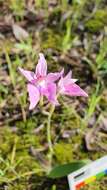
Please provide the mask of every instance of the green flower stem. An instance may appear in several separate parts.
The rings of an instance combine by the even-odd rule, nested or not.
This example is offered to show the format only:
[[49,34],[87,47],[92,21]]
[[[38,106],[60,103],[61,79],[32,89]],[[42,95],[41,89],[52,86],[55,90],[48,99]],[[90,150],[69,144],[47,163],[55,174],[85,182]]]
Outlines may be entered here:
[[41,96],[40,101],[40,107],[44,106],[43,105],[43,96]]
[[51,138],[51,119],[55,109],[55,105],[52,105],[48,116],[47,127],[47,139],[49,147],[50,155],[50,162],[52,160],[53,150],[53,148]]

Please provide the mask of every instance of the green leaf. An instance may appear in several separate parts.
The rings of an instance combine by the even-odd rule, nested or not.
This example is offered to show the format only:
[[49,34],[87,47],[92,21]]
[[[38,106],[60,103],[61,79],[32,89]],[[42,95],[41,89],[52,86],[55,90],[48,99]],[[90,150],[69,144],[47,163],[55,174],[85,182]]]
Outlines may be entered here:
[[3,176],[4,174],[4,173],[0,168],[0,176]]
[[48,177],[53,178],[60,178],[66,176],[71,173],[79,169],[91,161],[87,160],[84,160],[82,161],[76,161],[75,163],[75,161],[71,163],[57,166],[51,170],[49,174],[48,173]]

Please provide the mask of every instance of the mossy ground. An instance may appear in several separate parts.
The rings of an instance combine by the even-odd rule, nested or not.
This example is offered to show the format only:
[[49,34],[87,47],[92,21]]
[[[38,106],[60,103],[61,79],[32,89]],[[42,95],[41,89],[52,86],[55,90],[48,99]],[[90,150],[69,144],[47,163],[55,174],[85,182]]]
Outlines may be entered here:
[[[47,177],[46,172],[48,165],[48,147],[46,135],[46,126],[47,116],[43,114],[39,106],[33,111],[28,110],[29,103],[27,97],[26,84],[22,77],[18,72],[17,68],[20,66],[29,69],[34,69],[37,62],[38,52],[43,51],[47,59],[49,71],[53,71],[60,70],[63,66],[66,72],[72,68],[74,77],[79,79],[79,83],[89,94],[89,99],[79,98],[72,98],[64,97],[60,99],[60,106],[56,108],[55,112],[52,119],[51,129],[54,152],[53,161],[53,166],[65,163],[72,162],[72,160],[89,159],[94,160],[106,154],[107,150],[106,145],[107,141],[106,126],[105,122],[107,117],[107,69],[107,53],[106,42],[101,47],[101,43],[106,41],[107,25],[107,7],[105,1],[92,0],[88,2],[85,0],[80,2],[75,0],[70,4],[65,1],[60,2],[40,1],[25,4],[27,1],[20,1],[12,0],[7,1],[0,0],[1,11],[0,14],[1,19],[0,32],[0,111],[0,162],[0,190],[64,190],[68,189],[67,178],[54,180]],[[29,38],[24,41],[17,40],[13,34],[11,26],[13,21],[22,27],[29,33]],[[106,177],[101,180],[90,185],[86,190],[107,190],[107,179]],[[85,139],[86,134],[95,127],[94,133],[91,137],[92,143],[92,151],[87,148]],[[40,128],[39,132],[36,130]]]

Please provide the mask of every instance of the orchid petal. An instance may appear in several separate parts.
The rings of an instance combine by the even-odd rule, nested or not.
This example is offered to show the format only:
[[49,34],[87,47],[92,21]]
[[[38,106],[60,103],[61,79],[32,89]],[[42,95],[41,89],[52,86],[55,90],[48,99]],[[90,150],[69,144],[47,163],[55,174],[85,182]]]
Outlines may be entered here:
[[56,97],[56,84],[54,83],[48,83],[46,87],[47,88],[42,89],[42,95],[46,96],[49,102],[51,102],[53,104],[58,105],[59,104]]
[[18,68],[22,75],[24,75],[29,82],[30,80],[30,82],[34,80],[34,72],[29,71],[27,70],[23,70],[25,69],[18,67],[20,68]]
[[72,71],[68,71],[70,72],[63,78],[63,84],[66,85],[74,83],[78,80],[77,79],[73,79],[71,78],[72,76]]
[[88,97],[88,94],[77,85],[78,84],[72,83],[74,84],[71,84],[65,87],[65,91],[64,94],[72,96],[81,96]]
[[46,78],[46,80],[50,82],[54,82],[60,78],[63,74],[64,71],[63,68],[61,72],[51,73],[49,73]]
[[40,99],[40,94],[38,90],[34,85],[29,83],[27,86],[28,91],[29,95],[30,105],[29,109],[32,110],[37,104]]
[[66,80],[73,78],[72,77],[72,71],[67,72],[69,73],[63,78]]
[[63,79],[62,76],[58,83],[58,87],[61,92],[64,88],[64,86]]
[[39,57],[38,63],[36,67],[36,72],[35,70],[36,74],[37,77],[42,76],[46,76],[47,72],[47,63],[43,54],[41,53],[40,52]]

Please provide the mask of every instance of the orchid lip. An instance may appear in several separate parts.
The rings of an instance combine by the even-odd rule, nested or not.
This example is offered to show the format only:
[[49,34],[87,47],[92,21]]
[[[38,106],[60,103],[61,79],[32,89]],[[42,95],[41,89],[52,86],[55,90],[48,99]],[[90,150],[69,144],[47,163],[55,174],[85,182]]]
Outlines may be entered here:
[[38,85],[42,87],[46,86],[45,85],[45,80],[44,79],[39,81],[38,80]]
[[45,87],[46,81],[45,82],[45,77],[39,77],[31,81],[32,84],[37,86],[40,87]]

